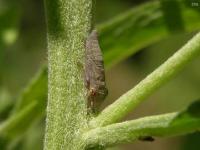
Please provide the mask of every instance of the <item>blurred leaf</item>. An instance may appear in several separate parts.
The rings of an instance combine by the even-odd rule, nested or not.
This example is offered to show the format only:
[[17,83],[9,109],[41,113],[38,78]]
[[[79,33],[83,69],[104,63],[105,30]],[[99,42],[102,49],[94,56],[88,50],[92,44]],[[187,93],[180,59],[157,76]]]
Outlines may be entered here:
[[5,54],[5,50],[6,46],[9,46],[15,42],[17,38],[18,34],[18,30],[19,26],[18,27],[20,16],[19,18],[20,14],[19,7],[17,7],[16,3],[7,1],[0,1],[0,68],[1,66],[0,75],[0,86],[3,86],[1,85],[2,79],[2,72],[4,67],[3,63]]
[[186,136],[184,140],[183,141],[182,145],[181,146],[181,150],[197,150],[197,149],[200,145],[199,140],[200,142],[200,132],[196,132],[198,133],[191,134]]
[[22,140],[23,140],[23,148],[22,145],[20,150],[42,150],[43,148],[43,142],[45,125],[44,119],[41,123],[40,121],[40,123],[29,130],[25,136]]
[[45,67],[43,67],[37,74],[36,76],[22,93],[21,96],[17,102],[17,103],[14,109],[13,114],[14,114],[20,111],[24,108],[29,104],[33,102],[34,101],[42,102],[44,103],[42,104],[46,104],[46,102],[44,102],[46,100],[47,96],[47,77],[46,79],[47,73],[47,68]]
[[20,134],[24,133],[29,126],[33,124],[33,122],[39,118],[44,115],[46,105],[47,91],[47,80],[46,75],[47,77],[47,72],[46,68],[43,68],[38,74],[28,87],[26,89],[19,100],[18,99],[17,104],[13,112],[9,118],[1,124],[0,125],[0,135],[11,137],[19,136]]
[[5,88],[1,88],[0,91],[0,122],[8,116],[9,112],[11,109],[13,105],[13,100],[12,102],[11,97],[7,90]]
[[[174,32],[179,32],[184,31],[184,27],[183,20],[181,14],[181,12],[180,5],[177,0],[163,0],[159,1],[161,2],[161,8],[163,12],[164,23],[166,24],[169,31]],[[177,13],[174,13],[175,12]]]
[[132,2],[134,1],[130,1],[124,0],[126,1],[118,0],[96,0],[94,6],[95,4],[95,21],[96,23],[100,23],[111,18],[117,14],[121,13],[121,12],[125,11],[133,6],[133,5],[136,1]]
[[[152,1],[147,3],[143,4],[128,11],[103,24],[98,26],[100,43],[104,54],[104,61],[106,65],[106,68],[109,68],[133,54],[142,49],[160,40],[165,38],[171,34],[174,34],[171,31],[173,27],[177,29],[177,26],[170,26],[170,31],[166,21],[170,21],[173,22],[176,16],[171,14],[167,14],[169,19],[165,20],[166,16],[163,12],[163,5],[158,1]],[[184,28],[184,31],[189,32],[194,31],[200,28],[200,23],[199,21],[200,17],[200,13],[194,8],[189,7],[187,2],[186,4],[184,0],[177,0],[176,4],[180,11],[181,12],[175,12],[180,14],[181,19],[181,23],[180,28]],[[169,18],[171,15],[171,20]]]
[[0,3],[1,4],[0,11],[0,49],[3,46],[7,46],[13,44],[17,38],[18,33],[19,15],[19,7],[11,3],[8,3],[7,6],[4,2],[3,4]]

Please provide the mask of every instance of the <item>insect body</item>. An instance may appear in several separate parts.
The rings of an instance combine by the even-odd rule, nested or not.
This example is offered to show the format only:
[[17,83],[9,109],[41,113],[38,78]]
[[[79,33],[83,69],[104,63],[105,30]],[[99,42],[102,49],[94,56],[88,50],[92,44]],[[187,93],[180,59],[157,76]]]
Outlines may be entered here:
[[92,112],[95,112],[98,108],[107,95],[108,93],[108,91],[106,87],[105,78],[104,66],[103,59],[97,36],[97,34],[96,30],[93,30],[89,36],[86,41],[86,50],[85,69],[85,84],[88,91],[87,96],[88,94],[88,100],[87,105],[88,109],[92,110]]

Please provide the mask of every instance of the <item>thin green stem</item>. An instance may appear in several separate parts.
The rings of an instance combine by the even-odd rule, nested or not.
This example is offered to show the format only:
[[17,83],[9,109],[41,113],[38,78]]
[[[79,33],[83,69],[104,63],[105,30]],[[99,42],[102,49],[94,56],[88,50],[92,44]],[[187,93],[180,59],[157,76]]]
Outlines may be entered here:
[[80,150],[84,149],[84,144],[80,139],[80,135],[87,126],[87,122],[86,95],[86,90],[84,85],[83,76],[83,72],[85,48],[84,44],[87,36],[89,32],[91,23],[91,14],[92,0],[45,0],[48,31],[48,55],[49,63],[48,68],[49,72],[48,83],[48,105],[47,110],[46,131],[44,147],[45,150],[60,150],[64,149],[73,150]]
[[121,119],[131,111],[142,102],[155,91],[164,84],[171,79],[179,72],[192,60],[199,55],[200,51],[200,33],[199,33],[195,36],[184,46],[172,56],[169,59],[153,72],[132,89],[123,95],[117,100],[106,108],[95,118],[90,122],[91,126],[95,127],[98,126],[102,126],[110,124],[118,121]]
[[146,117],[130,121],[119,123],[114,124],[103,127],[96,128],[84,134],[83,138],[85,139],[88,148],[101,146],[104,147],[115,145],[117,144],[131,142],[140,139],[145,139],[145,137],[166,137],[180,135],[189,133],[194,132],[200,129],[200,120],[199,116],[197,116],[191,113],[187,112],[182,112],[184,113],[172,113],[161,115]]

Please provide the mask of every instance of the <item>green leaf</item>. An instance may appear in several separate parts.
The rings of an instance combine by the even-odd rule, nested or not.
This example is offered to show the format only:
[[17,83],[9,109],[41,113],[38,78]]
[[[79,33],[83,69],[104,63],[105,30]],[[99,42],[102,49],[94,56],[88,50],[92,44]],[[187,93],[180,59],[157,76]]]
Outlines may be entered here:
[[47,69],[46,67],[42,67],[42,68],[32,80],[27,87],[23,91],[20,98],[17,101],[17,103],[14,109],[13,114],[18,112],[22,110],[24,108],[29,104],[33,102],[34,101],[43,102],[43,104],[46,104],[45,99],[46,101],[47,95]]
[[14,103],[12,99],[11,100],[11,96],[9,92],[4,88],[0,88],[0,122],[4,120],[6,118],[7,118],[8,115],[10,111],[13,106]]
[[0,124],[0,135],[11,137],[14,137],[21,134],[25,132],[27,128],[31,125],[39,118],[44,115],[46,105],[47,91],[47,72],[46,68],[43,68],[32,81],[25,90],[19,100],[18,100],[13,112],[7,120]]
[[[182,18],[180,5],[177,0],[160,0],[161,4],[161,9],[163,12],[164,23],[165,23],[169,31],[170,31],[174,33],[184,31],[184,27],[183,20]],[[177,13],[174,13],[175,12]]]
[[[152,44],[173,34],[172,30],[177,31],[177,26],[173,26],[169,23],[169,25],[167,24],[170,20],[171,23],[175,19],[171,14],[167,14],[167,20],[166,17],[166,13],[163,12],[163,5],[158,1],[152,1],[147,3],[146,3],[136,7],[116,17],[105,23],[98,26],[100,43],[102,49],[104,54],[104,61],[107,69],[108,69],[117,63],[125,59],[131,55],[148,46]],[[178,27],[183,28],[185,30],[180,32],[189,32],[194,31],[200,28],[200,23],[199,21],[200,17],[200,13],[194,8],[189,7],[189,3],[184,3],[184,0],[178,0],[175,5],[180,9],[176,10],[182,16],[179,16],[181,22]],[[170,15],[172,20],[168,19]],[[170,25],[170,30],[168,29]]]

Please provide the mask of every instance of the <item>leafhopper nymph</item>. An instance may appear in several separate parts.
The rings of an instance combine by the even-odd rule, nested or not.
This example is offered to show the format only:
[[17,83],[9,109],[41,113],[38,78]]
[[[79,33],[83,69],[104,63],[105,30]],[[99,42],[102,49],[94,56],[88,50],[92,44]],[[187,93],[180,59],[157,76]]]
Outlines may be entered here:
[[85,68],[85,83],[87,90],[88,88],[87,99],[88,97],[87,105],[88,109],[92,111],[92,112],[96,112],[100,105],[108,94],[108,91],[106,87],[105,79],[104,64],[101,50],[99,44],[97,36],[97,31],[95,30],[93,30],[86,40],[86,49]]

